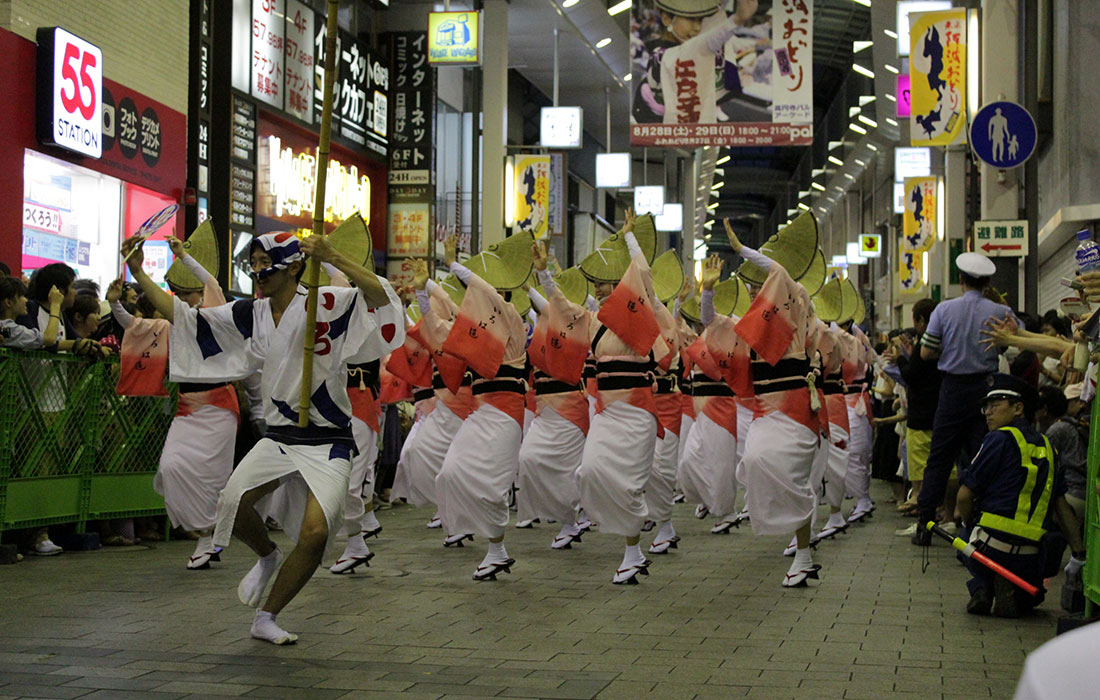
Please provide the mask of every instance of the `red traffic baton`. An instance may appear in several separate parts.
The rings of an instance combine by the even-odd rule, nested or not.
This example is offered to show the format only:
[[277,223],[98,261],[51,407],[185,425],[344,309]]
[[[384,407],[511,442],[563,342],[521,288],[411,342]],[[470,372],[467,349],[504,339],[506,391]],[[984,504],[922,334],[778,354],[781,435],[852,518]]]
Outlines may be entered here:
[[925,525],[926,529],[948,542],[964,556],[979,563],[1010,582],[1032,596],[1038,595],[1039,591],[1037,587],[1026,581],[980,552],[972,545],[959,538],[952,535],[934,522],[930,521]]

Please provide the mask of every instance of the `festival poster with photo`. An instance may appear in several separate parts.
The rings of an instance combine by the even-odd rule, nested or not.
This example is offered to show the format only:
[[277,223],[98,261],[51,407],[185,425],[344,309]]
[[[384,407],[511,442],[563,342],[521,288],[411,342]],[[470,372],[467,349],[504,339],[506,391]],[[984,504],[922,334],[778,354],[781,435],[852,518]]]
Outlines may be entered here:
[[813,2],[806,0],[634,0],[631,19],[631,146],[723,146],[810,145],[813,139]]
[[928,177],[906,178],[904,182],[904,201],[902,250],[906,252],[923,252],[931,249],[937,238],[937,212],[938,208],[937,195],[937,176]]
[[966,94],[966,8],[910,15],[910,138],[912,146],[943,146],[967,143]]

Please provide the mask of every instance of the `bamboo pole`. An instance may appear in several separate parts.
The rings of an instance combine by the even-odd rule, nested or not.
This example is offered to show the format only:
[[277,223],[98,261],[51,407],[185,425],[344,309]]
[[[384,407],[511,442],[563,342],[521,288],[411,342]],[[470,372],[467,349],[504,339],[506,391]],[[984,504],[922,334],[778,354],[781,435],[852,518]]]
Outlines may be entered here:
[[[317,162],[316,187],[313,216],[313,235],[324,236],[325,196],[330,145],[331,120],[333,104],[333,93],[336,71],[336,55],[338,0],[328,0],[328,7],[325,50],[323,106]],[[307,261],[306,284],[308,289],[301,390],[299,405],[299,427],[308,427],[312,388],[317,303],[319,279],[319,262],[312,257]]]

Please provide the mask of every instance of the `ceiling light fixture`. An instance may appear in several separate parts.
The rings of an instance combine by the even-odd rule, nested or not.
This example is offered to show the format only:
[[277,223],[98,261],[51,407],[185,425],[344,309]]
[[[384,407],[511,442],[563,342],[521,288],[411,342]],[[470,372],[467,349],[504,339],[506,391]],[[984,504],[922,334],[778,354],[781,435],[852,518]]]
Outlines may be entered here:
[[887,124],[896,127],[898,126],[898,122],[892,118],[888,117],[885,120]]
[[607,11],[608,15],[613,16],[618,14],[630,8],[633,0],[622,0],[622,1],[608,8]]
[[885,64],[884,66],[886,70],[892,73],[896,74],[900,73],[898,68],[894,66],[889,64]]
[[866,116],[861,114],[858,119],[865,124],[873,128],[878,128],[878,123],[872,119]]
[[868,143],[867,145],[870,150],[873,151],[877,151],[878,147],[874,144],[872,143]]
[[630,82],[632,79],[632,74],[629,73],[623,76],[623,81],[626,82]]
[[853,70],[869,78],[874,79],[875,75],[873,71],[869,69],[858,64],[853,64]]
[[854,3],[861,5],[865,7],[871,7],[871,0],[853,0]]
[[724,185],[724,181],[720,181],[720,182],[713,184],[710,189],[713,190],[719,190]]
[[873,41],[857,40],[853,42],[853,53],[857,53],[873,46]]
[[714,202],[706,207],[707,211],[712,211],[716,209],[717,208],[719,203],[718,202]]
[[562,8],[568,8],[573,6],[577,4],[580,0],[565,0],[562,4]]
[[731,159],[731,155],[727,155],[723,157],[716,161],[716,165],[719,166],[727,162]]
[[859,103],[860,107],[864,106],[874,101],[877,98],[873,95],[861,95],[859,98]]
[[868,164],[866,162],[858,158],[853,160],[855,163],[862,167],[864,167]]
[[810,211],[811,209],[809,206],[803,203],[799,202],[798,207],[798,208],[803,210],[806,211]]
[[887,93],[886,95],[885,93],[885,98],[890,101],[896,103],[896,98],[893,94]]
[[824,192],[827,189],[822,185],[819,183],[815,182],[811,184],[811,187],[816,190]]
[[609,37],[605,37],[595,44],[595,48],[600,49],[612,43],[612,39]]
[[883,29],[883,33],[888,37],[896,40],[898,37],[897,33],[890,29]]
[[866,135],[868,133],[867,130],[855,123],[851,123],[849,126],[850,129],[862,135]]
[[828,157],[828,161],[838,166],[839,167],[843,167],[844,163],[843,161],[831,155]]

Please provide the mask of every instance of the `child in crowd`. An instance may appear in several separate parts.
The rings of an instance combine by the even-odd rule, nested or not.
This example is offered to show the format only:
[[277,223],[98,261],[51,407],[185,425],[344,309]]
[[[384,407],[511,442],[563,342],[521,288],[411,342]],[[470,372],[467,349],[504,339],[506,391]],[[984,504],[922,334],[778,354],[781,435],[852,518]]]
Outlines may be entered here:
[[0,346],[24,350],[39,349],[53,346],[57,341],[64,295],[54,286],[48,290],[48,323],[43,331],[27,328],[16,323],[16,318],[27,314],[26,288],[20,279],[6,276],[0,278]]

